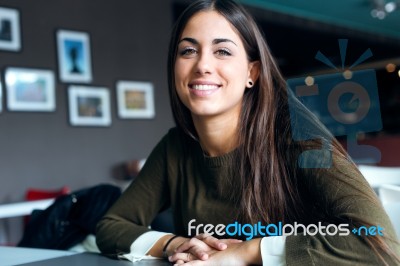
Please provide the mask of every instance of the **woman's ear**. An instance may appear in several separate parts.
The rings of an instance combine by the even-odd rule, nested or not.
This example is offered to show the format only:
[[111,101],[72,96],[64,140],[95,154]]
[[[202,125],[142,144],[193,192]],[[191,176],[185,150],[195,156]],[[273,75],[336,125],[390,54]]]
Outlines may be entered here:
[[259,77],[260,71],[260,62],[258,61],[254,61],[249,63],[248,77],[248,81],[246,85],[247,88],[250,88],[255,84]]

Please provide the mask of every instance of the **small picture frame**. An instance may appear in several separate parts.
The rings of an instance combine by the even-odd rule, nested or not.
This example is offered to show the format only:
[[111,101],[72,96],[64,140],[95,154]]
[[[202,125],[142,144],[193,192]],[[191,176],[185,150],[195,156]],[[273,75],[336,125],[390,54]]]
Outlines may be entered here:
[[118,81],[116,86],[117,92],[118,117],[126,119],[134,118],[139,119],[150,119],[155,117],[154,99],[153,84],[150,82],[121,81],[120,81]]
[[92,80],[92,69],[91,60],[90,41],[89,34],[84,32],[73,31],[63,30],[58,30],[57,33],[58,60],[59,66],[59,76],[61,81],[64,82],[90,83]]
[[5,85],[7,92],[7,109],[11,111],[39,111],[48,112],[55,111],[56,106],[55,101],[55,79],[53,71],[49,70],[10,67],[5,70]]
[[83,86],[72,85],[68,89],[70,124],[74,126],[111,126],[111,121],[110,96],[109,89],[104,87],[95,87]]
[[21,41],[20,24],[19,11],[15,9],[0,7],[0,50],[15,51],[21,51]]

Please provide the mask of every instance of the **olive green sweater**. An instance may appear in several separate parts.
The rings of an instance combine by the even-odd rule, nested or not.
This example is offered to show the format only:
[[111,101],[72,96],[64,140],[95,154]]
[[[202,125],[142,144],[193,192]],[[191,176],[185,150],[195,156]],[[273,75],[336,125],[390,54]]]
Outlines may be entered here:
[[[206,157],[198,143],[176,129],[171,129],[167,135],[162,139],[152,152],[138,176],[98,224],[96,237],[98,246],[103,253],[109,254],[126,253],[130,251],[131,244],[142,234],[150,230],[148,226],[159,212],[171,207],[174,215],[175,227],[179,235],[188,236],[188,221],[196,219],[195,225],[201,224],[222,224],[227,225],[234,222],[238,214],[236,206],[231,199],[232,193],[237,193],[230,184],[236,179],[232,164],[236,151],[217,157]],[[325,206],[332,212],[334,217],[360,217],[384,228],[384,235],[393,238],[395,234],[388,218],[382,207],[363,197],[358,189],[372,197],[376,196],[365,180],[353,165],[344,160],[325,172],[323,176],[303,176],[302,185],[306,190],[309,198],[319,206]],[[348,236],[333,236],[318,234],[314,236],[295,235],[286,237],[285,252],[287,265],[378,265],[382,264],[361,238],[352,234]],[[356,186],[345,185],[350,182]],[[343,168],[347,174],[343,175]],[[398,253],[398,246],[394,246]]]

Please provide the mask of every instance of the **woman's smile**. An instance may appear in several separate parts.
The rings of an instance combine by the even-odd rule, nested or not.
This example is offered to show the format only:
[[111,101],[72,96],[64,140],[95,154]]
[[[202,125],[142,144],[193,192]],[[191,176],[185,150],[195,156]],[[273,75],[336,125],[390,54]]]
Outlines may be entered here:
[[218,89],[222,86],[218,84],[210,81],[194,81],[190,83],[189,84],[189,89],[190,93],[194,95],[194,96],[205,97],[210,95],[218,91]]

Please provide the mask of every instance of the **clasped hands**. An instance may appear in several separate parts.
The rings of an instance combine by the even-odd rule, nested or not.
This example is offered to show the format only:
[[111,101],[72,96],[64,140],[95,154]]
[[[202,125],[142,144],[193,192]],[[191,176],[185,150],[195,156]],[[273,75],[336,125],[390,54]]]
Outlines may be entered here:
[[185,266],[215,265],[224,266],[224,265],[231,266],[241,266],[248,265],[244,256],[246,242],[236,239],[218,239],[212,236],[205,234],[201,234],[191,238],[179,237],[173,240],[167,248],[168,260],[176,265]]

